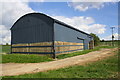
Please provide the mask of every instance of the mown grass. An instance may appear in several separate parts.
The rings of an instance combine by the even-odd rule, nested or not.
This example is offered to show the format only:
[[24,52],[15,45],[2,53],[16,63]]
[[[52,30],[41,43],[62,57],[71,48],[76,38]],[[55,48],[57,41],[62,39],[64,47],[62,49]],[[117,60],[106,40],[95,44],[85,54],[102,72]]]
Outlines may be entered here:
[[[53,61],[52,57],[47,55],[39,56],[41,55],[33,54],[2,54],[2,63],[37,63],[42,62]],[[72,53],[66,54],[62,54],[57,56],[58,59],[63,59],[69,57],[71,57],[79,55],[86,54],[92,51],[96,51],[101,49],[102,48],[113,48],[115,47],[105,46],[99,46],[101,47],[97,47],[92,50],[86,50]],[[8,52],[10,51],[6,51],[10,49],[6,46],[2,47],[7,49],[4,49],[4,51]]]
[[57,56],[58,59],[62,59],[75,56],[80,55],[86,54],[93,51],[97,51],[101,49],[102,48],[114,48],[116,47],[108,46],[98,46],[93,49],[89,50],[85,50],[72,53],[66,54],[62,54]]
[[89,64],[83,66],[77,65],[71,67],[59,69],[58,70],[54,70],[45,72],[40,72],[32,74],[27,74],[16,76],[6,76],[3,78],[117,78],[118,74],[118,56],[117,54],[115,55],[110,57],[103,60],[102,60]]
[[11,46],[9,45],[1,45],[2,49],[2,53],[10,53],[11,51]]
[[[2,63],[34,63],[43,62],[52,61],[53,59],[48,55],[44,55],[40,56],[42,55],[32,54],[2,54]],[[2,45],[2,53],[10,53],[11,51],[11,49],[10,45]],[[0,63],[1,63],[1,62],[0,61]]]
[[3,54],[2,57],[2,63],[33,63],[44,62],[51,61],[54,59],[50,58],[50,56],[46,55],[43,56],[34,54],[33,54]]

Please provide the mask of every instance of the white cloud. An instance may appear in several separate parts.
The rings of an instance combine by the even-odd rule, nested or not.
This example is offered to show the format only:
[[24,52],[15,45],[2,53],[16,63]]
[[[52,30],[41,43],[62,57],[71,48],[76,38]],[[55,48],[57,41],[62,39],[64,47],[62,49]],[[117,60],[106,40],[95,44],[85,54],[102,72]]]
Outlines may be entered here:
[[0,37],[0,41],[1,39],[0,44],[5,43],[3,44],[8,43],[10,43],[10,30],[7,29],[4,25],[0,25],[0,35],[1,33]]
[[[116,33],[112,34],[114,35],[114,40],[120,40],[120,34]],[[107,36],[101,39],[107,40],[111,40],[112,39],[112,35],[108,35],[110,36]]]
[[101,8],[103,8],[106,3],[109,4],[106,2],[110,2],[114,3],[120,1],[120,0],[71,0],[71,2],[68,2],[68,6],[72,7],[76,10],[81,11],[85,11],[90,9],[94,9],[92,8],[97,9],[99,10]]
[[[27,4],[28,3],[23,3],[19,1],[17,2],[13,2],[9,3],[11,2],[7,3],[7,2],[2,4],[2,11],[1,9],[2,13],[2,17],[3,17],[2,21],[2,25],[4,25],[8,27],[11,27],[14,22],[19,18],[24,15],[31,12],[35,12],[30,8],[29,7]],[[13,5],[14,5],[14,6],[13,7]],[[1,16],[1,15],[0,14],[0,16]]]
[[84,31],[88,33],[92,33],[90,32],[97,34],[103,34],[104,33],[106,29],[105,30],[106,25],[100,24],[95,24],[95,22],[93,18],[91,17],[83,17],[85,16],[75,17],[69,18],[62,16],[53,16],[54,18],[66,23],[80,30]]
[[9,33],[9,31],[4,25],[0,25],[0,34],[2,34],[1,37],[3,37]]
[[71,0],[71,2],[116,2],[120,1],[120,0]]
[[98,24],[92,24],[94,25],[90,25],[88,30],[89,32],[93,32],[97,34],[103,34],[104,33],[106,29],[105,30],[106,25]]
[[[70,18],[68,18],[64,16],[53,16],[53,18],[61,20],[63,22],[66,22],[72,25],[76,25],[75,24],[79,25],[90,24],[94,23],[94,19],[91,17],[87,17],[81,16],[75,17],[77,16]],[[63,20],[64,20],[65,21],[63,21]]]
[[35,12],[29,7],[27,2],[22,2],[22,0],[13,0],[13,2],[1,2],[0,5],[3,7],[1,8],[0,9],[1,13],[0,14],[0,22],[2,22],[0,25],[0,34],[2,34],[0,37],[1,39],[2,37],[2,42],[1,40],[0,44],[3,43],[1,44],[10,43],[10,30],[9,30],[17,19],[24,15],[28,13]]
[[[116,2],[120,1],[120,0],[20,0],[18,1],[25,2]],[[16,0],[0,0],[0,2],[16,2]]]
[[86,10],[94,8],[99,9],[103,7],[104,7],[104,3],[102,2],[72,2],[67,4],[72,7],[76,10],[82,11],[86,11]]

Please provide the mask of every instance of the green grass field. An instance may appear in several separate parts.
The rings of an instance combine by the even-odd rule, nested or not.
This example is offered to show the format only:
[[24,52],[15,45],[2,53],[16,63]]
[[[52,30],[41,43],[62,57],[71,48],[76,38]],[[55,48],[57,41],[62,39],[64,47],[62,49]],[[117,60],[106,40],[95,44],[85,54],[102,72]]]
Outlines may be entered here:
[[[29,54],[31,55],[27,54],[2,54],[2,63],[36,63],[41,62],[52,61],[53,59],[49,57],[51,56],[48,55],[41,55],[43,56],[35,54]],[[2,45],[2,53],[10,53],[11,52],[11,48],[10,45]]]
[[2,53],[10,53],[11,51],[11,46],[9,45],[3,45],[1,46],[2,48]]
[[59,69],[57,70],[53,70],[45,72],[40,72],[32,74],[27,74],[16,76],[7,76],[3,78],[117,78],[118,74],[118,56],[117,54],[114,56],[112,56],[103,60],[102,60],[92,63],[82,66],[76,65],[71,67]]
[[2,55],[2,63],[35,63],[44,62],[51,61],[54,59],[50,58],[50,56],[46,55],[43,56],[34,54],[4,54],[6,55]]
[[58,59],[63,59],[69,57],[73,57],[74,56],[86,54],[93,51],[97,51],[101,49],[102,48],[114,48],[116,47],[108,46],[97,46],[99,47],[95,47],[94,49],[89,50],[85,50],[72,53],[68,54],[62,54],[57,56]]
[[[102,40],[99,44],[99,45],[103,45],[112,46],[112,41],[103,41],[102,43]],[[114,40],[114,43],[113,41],[114,46],[118,46],[118,45],[120,42],[120,40]]]
[[[39,56],[41,55],[33,54],[2,54],[2,63],[36,63],[43,62],[52,61],[54,60],[50,57],[52,56],[47,55]],[[102,48],[113,48],[115,47],[105,46],[99,46],[101,47],[97,47],[92,50],[86,50],[72,53],[68,54],[62,54],[57,56],[57,59],[63,59],[69,57],[80,55],[90,53],[88,52],[100,50]],[[10,52],[10,46],[3,46],[3,52]]]

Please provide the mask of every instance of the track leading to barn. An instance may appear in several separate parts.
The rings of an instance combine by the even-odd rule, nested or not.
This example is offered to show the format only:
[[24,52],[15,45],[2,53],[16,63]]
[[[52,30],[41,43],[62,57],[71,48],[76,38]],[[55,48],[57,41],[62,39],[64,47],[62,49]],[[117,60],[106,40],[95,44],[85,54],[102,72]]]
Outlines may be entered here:
[[49,62],[37,63],[12,63],[0,64],[0,68],[2,65],[2,71],[1,70],[0,73],[2,72],[2,77],[3,76],[11,76],[24,74],[28,73],[32,73],[46,71],[56,69],[62,68],[74,65],[83,65],[87,63],[93,62],[104,58],[110,56],[114,55],[116,53],[112,52],[118,49],[116,48],[112,49],[102,49],[99,51],[89,52],[91,53],[86,54],[73,57],[63,59]]

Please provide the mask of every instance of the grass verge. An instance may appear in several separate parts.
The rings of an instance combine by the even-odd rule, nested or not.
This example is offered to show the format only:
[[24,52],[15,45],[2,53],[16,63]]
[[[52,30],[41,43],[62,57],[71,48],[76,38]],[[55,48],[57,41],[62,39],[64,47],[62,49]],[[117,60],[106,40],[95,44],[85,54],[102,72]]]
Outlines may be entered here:
[[[1,54],[2,56],[2,62],[0,62],[1,63],[32,63],[45,62],[54,60],[52,58],[51,59],[49,55],[45,55],[43,56],[35,54],[29,54],[31,55],[27,54]],[[11,50],[11,46],[9,45],[2,45],[2,53],[10,53]]]
[[82,66],[76,65],[71,67],[59,69],[58,70],[54,70],[45,72],[40,72],[32,74],[27,74],[16,76],[6,76],[3,78],[117,78],[118,74],[118,56],[117,54],[115,55],[110,57],[103,60],[98,61],[93,63]]
[[[35,54],[29,54],[31,55],[27,54],[2,54],[2,63],[36,63],[43,62],[52,61],[53,60],[50,56],[46,55],[42,56]],[[69,57],[71,57],[79,55],[86,54],[90,52],[100,50],[102,48],[113,48],[115,47],[105,46],[101,46],[97,47],[92,50],[88,50],[80,51],[68,54],[62,54],[57,56],[58,59],[63,59]],[[4,51],[8,50],[9,48],[6,48],[5,46],[3,47],[7,49],[4,49]]]
[[94,49],[89,50],[85,50],[72,53],[68,54],[62,54],[57,56],[58,59],[62,59],[75,56],[80,55],[86,54],[93,51],[97,51],[103,48],[114,48],[116,47],[108,46],[97,46],[99,47],[95,47]]
[[2,53],[10,53],[11,51],[11,46],[9,45],[1,45],[2,49]]
[[6,55],[2,55],[2,63],[33,63],[44,62],[51,61],[54,59],[50,58],[50,56],[46,55],[42,56],[34,54],[29,54],[31,55],[27,54],[4,54]]

